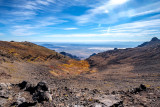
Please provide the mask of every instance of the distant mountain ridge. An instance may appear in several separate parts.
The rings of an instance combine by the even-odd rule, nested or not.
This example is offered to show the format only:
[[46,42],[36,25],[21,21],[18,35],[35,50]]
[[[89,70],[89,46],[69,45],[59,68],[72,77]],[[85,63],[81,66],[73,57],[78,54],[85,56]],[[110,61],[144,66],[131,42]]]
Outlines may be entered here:
[[[86,59],[89,63],[92,68],[97,68],[101,70],[106,69],[107,69],[107,67],[111,65],[122,64],[130,64],[136,66],[140,66],[145,65],[147,66],[159,64],[160,58],[160,40],[158,38],[154,37],[150,42],[146,42],[142,44],[135,48],[120,49],[107,51],[105,52],[99,53],[96,55],[92,56],[87,59]],[[157,65],[156,67],[158,67]]]
[[65,56],[67,56],[73,59],[78,60],[82,60],[80,58],[75,55],[73,55],[69,53],[63,52],[61,52],[59,53]]
[[154,37],[150,40],[152,41],[146,42],[145,42],[142,44],[137,47],[140,47],[149,46],[153,45],[160,44],[160,39],[156,38],[158,37]]

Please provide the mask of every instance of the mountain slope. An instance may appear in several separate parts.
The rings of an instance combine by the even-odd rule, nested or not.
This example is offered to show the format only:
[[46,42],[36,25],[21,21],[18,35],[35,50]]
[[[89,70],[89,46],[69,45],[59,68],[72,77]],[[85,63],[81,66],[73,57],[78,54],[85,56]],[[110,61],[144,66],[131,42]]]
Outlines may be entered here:
[[89,65],[87,61],[77,61],[68,57],[58,53],[54,51],[38,45],[28,42],[12,42],[0,41],[0,81],[11,81],[11,82],[15,81],[26,80],[30,79],[34,81],[34,80],[49,79],[53,77],[60,77],[64,78],[70,76],[74,76],[79,75],[83,73],[87,73],[90,72]]
[[135,48],[121,49],[108,51],[100,53],[89,58],[87,60],[93,69],[94,68],[98,68],[99,70],[103,70],[107,68],[108,66],[113,65],[124,64],[128,64],[136,66],[152,65],[157,64],[160,62],[160,40],[156,38],[154,38],[149,42],[143,43],[143,44]]
[[31,61],[46,61],[51,59],[55,59],[63,61],[67,61],[69,58],[62,55],[56,52],[43,47],[37,45],[29,42],[10,42],[0,41],[0,55],[1,61],[7,61],[5,60],[10,61],[8,60],[12,61],[16,60],[18,61],[23,60],[28,61],[26,60]]
[[145,42],[142,44],[137,47],[151,46],[160,44],[160,40],[156,37],[153,37],[151,41],[147,42]]
[[80,58],[76,56],[69,53],[63,52],[61,52],[59,53],[65,56],[67,56],[71,58],[76,60],[80,60]]

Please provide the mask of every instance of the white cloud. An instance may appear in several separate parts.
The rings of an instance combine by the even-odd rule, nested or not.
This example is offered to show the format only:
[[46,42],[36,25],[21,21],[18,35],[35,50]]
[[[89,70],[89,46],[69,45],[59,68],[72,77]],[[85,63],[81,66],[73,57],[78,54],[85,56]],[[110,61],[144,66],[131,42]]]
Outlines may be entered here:
[[81,24],[86,23],[94,19],[95,16],[99,14],[108,14],[108,13],[119,5],[125,4],[125,3],[129,1],[130,0],[108,0],[110,1],[105,1],[102,5],[98,6],[97,6],[94,8],[87,11],[87,13],[81,16],[75,17],[75,20],[79,23]]
[[[73,19],[77,21],[78,24],[92,23],[110,24],[111,24],[115,23],[119,21],[123,18],[130,18],[140,16],[142,16],[154,13],[160,12],[160,2],[155,2],[141,6],[136,7],[128,5],[124,5],[127,7],[125,8],[121,8],[118,10],[116,10],[118,6],[125,4],[129,2],[132,3],[132,1],[130,0],[108,0],[110,1],[106,1],[102,4],[98,6],[98,5],[91,9],[86,12],[87,13],[77,17],[73,17]],[[103,15],[102,17],[100,16]]]
[[[87,38],[92,38],[96,37],[98,39],[94,41],[100,42],[98,41],[107,41],[111,39],[112,38],[111,42],[112,41],[127,41],[128,38],[128,41],[138,41],[137,38],[146,38],[154,36],[160,36],[160,19],[155,19],[153,20],[145,21],[141,21],[130,23],[123,24],[110,27],[104,28],[103,26],[102,29],[99,31],[102,33],[98,34],[67,34],[61,34],[47,35],[43,37],[50,38],[61,38],[59,37],[67,38],[71,38],[69,37],[76,38],[86,38],[87,41],[89,39]],[[109,39],[107,40],[101,40],[101,38],[105,39]],[[130,40],[134,38],[135,40]]]
[[36,33],[31,31],[31,29],[35,28],[28,25],[23,25],[25,26],[14,26],[12,31],[11,29],[11,33],[16,36],[30,36],[36,34],[38,33]]
[[14,11],[16,12],[12,12],[11,14],[21,16],[30,16],[35,15],[37,14],[33,11]]
[[130,17],[141,16],[153,13],[160,12],[160,2],[154,2],[156,3],[152,3],[145,6],[143,6],[136,8],[130,9],[126,11],[119,12],[118,15],[120,17]]
[[160,8],[155,9],[151,10],[150,10],[137,13],[129,14],[129,17],[141,16],[153,13],[158,12],[160,12]]
[[77,28],[64,28],[64,30],[75,30],[79,28]]
[[157,15],[153,16],[152,16],[146,19],[149,19],[147,20],[153,19],[151,20],[155,19],[159,19],[160,18],[160,14]]
[[[53,17],[44,17],[46,18],[42,18],[35,20],[37,21],[32,22],[32,24],[21,25],[17,25],[13,26],[11,30],[10,31],[13,35],[18,36],[29,36],[37,34],[40,34],[35,31],[35,30],[39,29],[43,29],[42,31],[47,27],[53,25],[60,24],[58,23],[63,23],[67,22],[65,20],[61,20],[57,18]],[[74,28],[70,29],[72,28],[69,29],[71,30]]]
[[123,24],[115,26],[115,29],[129,29],[133,31],[135,31],[131,29],[142,29],[142,30],[154,28],[159,28],[160,26],[160,19],[152,19],[154,20],[142,21],[138,21],[136,22]]
[[43,17],[45,18],[40,18],[35,21],[35,25],[32,26],[39,27],[44,27],[52,25],[54,25],[67,22],[66,20],[62,20],[58,18],[54,17]]
[[113,50],[114,48],[101,47],[91,47],[93,48],[89,48],[87,49],[94,50],[102,50],[100,51],[109,50]]
[[35,1],[39,4],[45,5],[49,5],[49,2],[47,1],[41,0],[37,0]]
[[41,9],[43,5],[44,6],[51,5],[52,3],[56,3],[55,2],[54,0],[34,0],[32,1],[27,1],[23,3],[25,4],[20,4],[16,7],[19,7],[25,9],[34,10]]
[[14,30],[12,33],[13,35],[18,36],[31,36],[36,34],[38,33],[32,32],[28,32],[27,30],[23,29],[16,29],[18,30]]
[[44,40],[33,40],[33,42],[56,42],[67,43],[65,42],[76,43],[80,42],[83,43],[90,43],[88,42],[92,43],[96,43],[97,41],[97,43],[104,42],[143,42],[147,40],[136,40],[132,39],[132,40],[125,39],[121,40],[117,40],[105,39],[101,40],[103,39],[92,40],[88,39],[83,40],[85,39],[81,40],[80,39],[70,40],[59,40],[49,39],[45,38]]
[[[100,31],[102,32],[99,34],[61,34],[47,35],[43,37],[50,38],[62,38],[60,37],[67,38],[71,37],[74,38],[88,38],[86,39],[87,41],[89,37],[90,38],[95,37],[97,38],[97,42],[102,41],[108,41],[112,38],[111,42],[112,41],[138,41],[137,38],[142,38],[142,37],[146,39],[146,38],[154,36],[160,37],[160,19],[156,19],[152,20],[146,21],[141,21],[130,23],[123,24],[110,27],[105,28],[103,27]],[[108,40],[101,40],[101,38],[103,38],[110,39]],[[130,40],[134,38],[137,40]],[[93,40],[88,40],[90,41],[92,41]]]
[[130,0],[110,0],[109,3],[111,5],[120,5],[125,3]]
[[152,19],[154,20],[144,21],[138,21],[136,22],[123,24],[115,26],[110,27],[109,34],[108,32],[108,28],[105,28],[104,30],[104,28],[100,30],[104,35],[108,35],[112,37],[123,37],[121,38],[128,37],[144,37],[155,36],[153,35],[158,36],[160,36],[160,19]]
[[95,37],[104,36],[101,34],[56,34],[52,35],[47,35],[43,37],[54,37],[52,38],[57,37]]
[[[94,50],[99,50],[103,51],[108,50],[113,50],[115,48],[105,47],[92,47],[87,49]],[[126,49],[124,48],[117,48],[120,49]],[[104,40],[103,42],[105,42]]]
[[4,36],[4,33],[0,33],[0,36]]

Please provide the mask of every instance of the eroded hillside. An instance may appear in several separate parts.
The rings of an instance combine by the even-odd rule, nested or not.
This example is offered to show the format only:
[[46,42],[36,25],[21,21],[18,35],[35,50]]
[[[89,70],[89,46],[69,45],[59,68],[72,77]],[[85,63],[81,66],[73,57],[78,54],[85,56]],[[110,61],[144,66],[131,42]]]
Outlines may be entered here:
[[40,79],[41,77],[43,78],[47,78],[53,76],[59,77],[72,76],[78,75],[82,73],[86,73],[90,72],[90,66],[87,61],[77,61],[68,57],[58,53],[54,51],[38,45],[28,42],[12,42],[0,41],[0,64],[1,62],[0,69],[0,80],[2,80],[9,81],[7,80],[16,81],[21,80],[29,78],[35,78]]

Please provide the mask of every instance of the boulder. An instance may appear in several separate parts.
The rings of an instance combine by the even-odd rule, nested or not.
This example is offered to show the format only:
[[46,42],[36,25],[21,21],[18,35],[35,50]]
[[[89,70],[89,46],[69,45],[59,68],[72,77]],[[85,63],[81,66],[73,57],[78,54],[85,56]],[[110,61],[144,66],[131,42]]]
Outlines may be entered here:
[[51,101],[52,99],[52,95],[48,92],[36,92],[35,94],[34,92],[33,99],[35,101],[39,101],[37,102],[42,103],[44,101]]
[[11,84],[7,83],[0,83],[0,96],[1,98],[5,98],[8,99],[9,97],[10,92],[9,91]]
[[48,86],[46,82],[39,82],[36,87],[35,86],[36,91],[48,91],[49,90]]
[[138,88],[134,88],[128,91],[132,94],[136,94],[142,91],[146,91],[146,89],[147,89],[145,85],[141,84]]
[[21,83],[17,85],[21,88],[19,89],[24,89],[26,91],[30,92],[30,94],[33,94],[35,91],[35,86],[32,84],[26,81],[24,81]]

